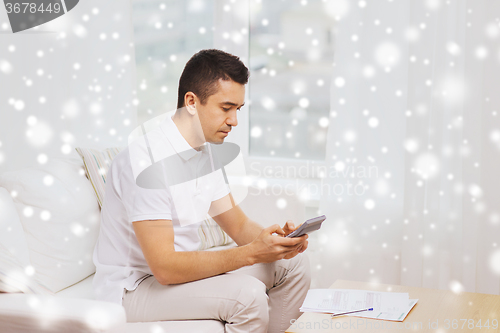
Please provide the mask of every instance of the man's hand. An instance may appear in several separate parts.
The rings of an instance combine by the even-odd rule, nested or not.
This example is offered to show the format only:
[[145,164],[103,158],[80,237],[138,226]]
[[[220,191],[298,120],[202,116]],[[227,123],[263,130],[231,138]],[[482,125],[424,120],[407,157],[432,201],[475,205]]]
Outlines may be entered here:
[[[284,236],[288,235],[289,234],[299,228],[302,224],[296,227],[295,226],[292,220],[288,220],[283,228]],[[288,255],[283,258],[286,259],[290,259],[297,255],[298,253],[302,253],[306,250],[308,245],[308,241],[306,239],[301,246],[298,247],[296,253],[293,253]]]
[[282,230],[284,231],[284,236],[285,236],[296,230],[296,229],[300,227],[300,225],[297,227],[296,228],[292,220],[288,220]]
[[[307,240],[308,236],[307,234],[299,237],[289,238],[284,237],[286,233],[276,224],[263,230],[253,242],[249,244],[252,249],[251,252],[252,264],[263,262],[268,263],[283,259],[291,259],[306,249],[308,244]],[[277,233],[279,235],[273,235],[273,233]]]

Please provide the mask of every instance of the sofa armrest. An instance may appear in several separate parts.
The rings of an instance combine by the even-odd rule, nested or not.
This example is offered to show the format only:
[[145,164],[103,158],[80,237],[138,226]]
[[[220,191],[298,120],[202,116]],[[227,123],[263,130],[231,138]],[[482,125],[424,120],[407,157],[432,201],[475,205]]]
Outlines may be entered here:
[[74,298],[66,298],[54,296],[15,293],[0,293],[0,323],[1,331],[5,333],[10,332],[35,332],[39,331],[48,332],[104,332],[115,327],[126,323],[126,318],[125,309],[120,305],[107,302],[93,300]]

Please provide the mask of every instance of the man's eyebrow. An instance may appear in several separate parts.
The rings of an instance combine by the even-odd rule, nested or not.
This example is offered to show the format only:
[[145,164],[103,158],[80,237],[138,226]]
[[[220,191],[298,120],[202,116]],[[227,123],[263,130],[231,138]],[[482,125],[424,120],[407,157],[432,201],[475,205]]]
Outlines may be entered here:
[[[222,105],[226,105],[237,106],[239,105],[233,102],[227,101],[219,103]],[[242,104],[238,107],[239,108],[243,107],[245,103]]]

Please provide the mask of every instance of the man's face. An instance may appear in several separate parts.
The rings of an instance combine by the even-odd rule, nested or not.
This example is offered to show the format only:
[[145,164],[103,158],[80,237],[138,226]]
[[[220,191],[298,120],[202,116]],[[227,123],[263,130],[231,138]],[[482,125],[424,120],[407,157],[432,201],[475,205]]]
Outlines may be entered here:
[[206,141],[215,144],[221,144],[231,130],[233,126],[237,126],[237,112],[244,105],[245,91],[245,86],[231,80],[226,81],[221,79],[219,82],[219,88],[217,92],[209,97],[204,106],[197,102],[197,109],[204,136]]

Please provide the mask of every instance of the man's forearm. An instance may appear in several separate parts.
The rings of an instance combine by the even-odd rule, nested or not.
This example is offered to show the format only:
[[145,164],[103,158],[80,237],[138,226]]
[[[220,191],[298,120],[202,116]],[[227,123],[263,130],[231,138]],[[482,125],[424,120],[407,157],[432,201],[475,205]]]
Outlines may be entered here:
[[246,245],[252,242],[261,232],[264,228],[259,224],[252,220],[248,219],[246,223],[244,223],[238,234],[233,237],[233,240],[240,246]]
[[249,245],[216,251],[177,251],[169,254],[169,256],[161,270],[161,273],[155,276],[160,284],[178,284],[197,280],[225,273],[254,263],[251,254],[251,247]]

